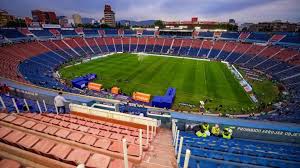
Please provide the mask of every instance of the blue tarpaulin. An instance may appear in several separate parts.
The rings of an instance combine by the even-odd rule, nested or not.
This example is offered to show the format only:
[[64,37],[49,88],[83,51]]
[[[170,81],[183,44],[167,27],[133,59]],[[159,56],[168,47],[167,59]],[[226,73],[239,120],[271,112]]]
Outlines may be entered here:
[[88,84],[88,81],[84,80],[77,82],[73,84],[73,88],[74,87],[81,89],[85,88]]
[[96,74],[87,74],[87,75],[79,77],[76,78],[71,81],[72,82],[72,86],[77,88],[81,89],[87,86],[87,83],[92,80],[98,77],[97,76]]
[[166,94],[165,92],[165,96],[154,96],[154,98],[152,100],[152,106],[163,108],[171,109],[169,108],[171,108],[175,98],[176,93],[176,89],[174,88],[168,88]]
[[76,78],[71,81],[72,82],[72,86],[73,85],[78,82],[85,80],[83,77],[79,77],[77,78]]

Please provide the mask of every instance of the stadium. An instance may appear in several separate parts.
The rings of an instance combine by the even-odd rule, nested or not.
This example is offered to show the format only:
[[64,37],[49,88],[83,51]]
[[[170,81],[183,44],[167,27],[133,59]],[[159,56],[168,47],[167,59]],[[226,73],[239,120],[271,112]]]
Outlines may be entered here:
[[[163,168],[172,167],[176,168],[221,167],[300,167],[300,34],[296,32],[286,32],[231,31],[191,29],[182,30],[163,28],[104,28],[66,27],[55,24],[44,24],[39,27],[0,27],[0,84],[1,88],[0,99],[0,167],[60,167],[143,168],[152,167]],[[58,96],[66,99],[66,109],[60,111],[62,106],[57,105]]]

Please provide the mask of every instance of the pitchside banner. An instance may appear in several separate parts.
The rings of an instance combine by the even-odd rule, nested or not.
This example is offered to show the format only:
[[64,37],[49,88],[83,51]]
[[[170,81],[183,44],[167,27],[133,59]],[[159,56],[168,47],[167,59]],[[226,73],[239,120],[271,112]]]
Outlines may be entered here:
[[[256,128],[244,127],[229,125],[223,125],[219,124],[219,125],[222,131],[225,128],[230,127],[233,131],[233,137],[236,138],[241,138],[251,140],[249,139],[255,140],[272,141],[283,142],[292,143],[296,143],[300,144],[300,132],[293,132],[276,130],[268,129],[262,129]],[[176,124],[179,130],[191,131],[194,126],[201,124],[201,122],[196,123],[184,120],[179,120]],[[210,125],[210,129],[211,128],[215,125],[212,123],[207,123]]]
[[265,129],[252,128],[244,127],[235,127],[233,134],[234,136],[239,137],[250,139],[257,139],[273,141],[279,141],[296,143],[300,143],[300,133],[298,132],[291,132],[275,130]]

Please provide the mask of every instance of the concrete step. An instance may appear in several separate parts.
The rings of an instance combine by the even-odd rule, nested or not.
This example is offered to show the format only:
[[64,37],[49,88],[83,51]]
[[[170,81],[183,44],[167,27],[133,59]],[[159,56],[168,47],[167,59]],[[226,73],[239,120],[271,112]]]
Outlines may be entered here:
[[172,135],[171,130],[163,128],[161,128],[157,133],[155,138],[151,144],[149,150],[145,153],[143,157],[142,162],[139,166],[136,167],[141,168],[148,168],[152,167],[163,168],[177,168],[176,160],[174,152],[174,148],[172,144]]

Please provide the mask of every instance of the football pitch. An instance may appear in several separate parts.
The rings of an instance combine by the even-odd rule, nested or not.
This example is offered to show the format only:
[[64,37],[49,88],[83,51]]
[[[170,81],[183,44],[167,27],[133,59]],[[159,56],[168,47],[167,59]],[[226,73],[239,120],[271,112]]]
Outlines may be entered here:
[[173,109],[180,110],[179,103],[186,103],[196,105],[195,111],[199,106],[199,101],[204,101],[207,99],[205,107],[213,112],[221,105],[223,109],[230,109],[230,111],[239,111],[243,108],[252,107],[253,104],[239,83],[228,69],[226,65],[220,62],[212,62],[196,60],[168,57],[141,55],[126,53],[116,54],[77,65],[63,68],[60,71],[62,78],[70,80],[76,77],[90,73],[96,73],[99,77],[93,82],[103,84],[104,88],[110,89],[113,86],[119,86],[124,94],[130,95],[135,91],[148,93],[154,96],[157,95],[164,95],[168,87],[172,87],[176,88],[176,97]]

